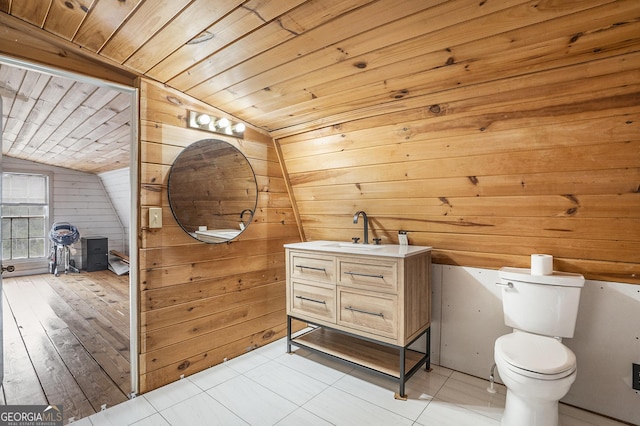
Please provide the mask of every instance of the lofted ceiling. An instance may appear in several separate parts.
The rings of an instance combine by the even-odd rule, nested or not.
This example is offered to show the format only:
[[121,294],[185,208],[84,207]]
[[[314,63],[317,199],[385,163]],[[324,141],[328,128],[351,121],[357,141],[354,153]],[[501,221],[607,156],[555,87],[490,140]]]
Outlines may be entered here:
[[[626,30],[630,47],[639,36],[636,0],[244,0],[0,0],[1,24],[22,33],[29,28],[60,42],[61,47],[84,53],[107,64],[162,82],[271,133],[276,138],[406,109],[437,104],[442,93],[466,88],[466,96],[474,96],[473,88],[508,75],[514,77],[591,59],[596,39],[599,51],[625,50],[625,42],[606,38],[606,30],[614,25]],[[47,142],[25,139],[15,143],[30,149]],[[64,155],[68,152],[63,142],[48,141]],[[86,90],[80,83],[69,90]],[[83,146],[82,138],[68,145]],[[79,101],[81,97],[59,93]],[[122,114],[116,106],[114,119]]]
[[6,64],[0,63],[0,93],[3,105],[2,153],[7,156],[96,174],[129,166],[133,95],[107,87]]

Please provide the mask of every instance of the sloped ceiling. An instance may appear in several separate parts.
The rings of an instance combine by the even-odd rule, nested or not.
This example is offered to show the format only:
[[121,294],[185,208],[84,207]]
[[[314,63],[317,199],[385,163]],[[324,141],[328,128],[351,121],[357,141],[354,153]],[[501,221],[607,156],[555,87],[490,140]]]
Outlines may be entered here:
[[129,166],[132,111],[132,95],[106,87],[0,63],[0,94],[3,104],[3,132],[2,137],[3,155],[91,173],[99,173]]
[[[110,65],[162,82],[271,133],[275,138],[327,127],[361,118],[396,112],[422,105],[437,105],[441,93],[467,87],[471,97],[475,86],[507,76],[516,76],[588,60],[594,51],[623,50],[640,36],[637,0],[526,1],[522,0],[195,0],[0,0],[0,26],[13,29],[15,34],[24,34],[26,29],[60,42],[67,51],[83,52]],[[627,43],[600,37],[612,23],[628,32]],[[0,47],[0,52],[19,55],[8,45]],[[34,146],[41,142],[21,141],[22,145]]]

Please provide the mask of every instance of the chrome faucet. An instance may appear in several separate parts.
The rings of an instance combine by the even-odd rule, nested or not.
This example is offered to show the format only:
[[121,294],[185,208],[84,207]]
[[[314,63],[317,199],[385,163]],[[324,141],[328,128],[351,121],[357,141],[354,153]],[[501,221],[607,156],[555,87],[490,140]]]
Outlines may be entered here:
[[363,211],[359,211],[357,212],[356,212],[353,218],[353,223],[356,224],[358,223],[358,219],[360,215],[362,215],[364,220],[363,222],[364,244],[369,244],[368,239],[368,219],[367,214]]

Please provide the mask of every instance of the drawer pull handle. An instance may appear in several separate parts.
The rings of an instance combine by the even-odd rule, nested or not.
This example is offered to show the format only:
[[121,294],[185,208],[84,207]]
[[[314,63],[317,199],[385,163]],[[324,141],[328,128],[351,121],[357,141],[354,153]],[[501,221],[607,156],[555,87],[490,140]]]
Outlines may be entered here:
[[326,305],[326,303],[325,301],[309,298],[297,295],[295,297],[299,299],[308,301],[312,302]]
[[324,268],[307,266],[303,265],[295,265],[296,268],[305,269],[307,269],[319,271],[326,272],[326,269]]
[[356,272],[347,271],[343,273],[346,274],[354,276],[358,276],[367,277],[378,278],[383,279],[385,275],[373,274],[360,273]]
[[383,318],[384,318],[384,314],[383,313],[379,313],[371,312],[354,308],[350,306],[349,307],[345,307],[345,309],[351,311],[366,314],[376,316]]

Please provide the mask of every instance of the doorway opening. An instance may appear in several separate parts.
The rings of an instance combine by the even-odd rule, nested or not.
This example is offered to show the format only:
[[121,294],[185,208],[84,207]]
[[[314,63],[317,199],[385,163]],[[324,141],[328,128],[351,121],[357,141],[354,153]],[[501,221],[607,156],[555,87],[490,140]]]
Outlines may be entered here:
[[[84,241],[71,248],[70,261],[80,272],[70,270],[57,276],[49,271],[49,252],[51,241],[41,235],[30,235],[28,203],[14,202],[14,206],[28,207],[18,211],[3,207],[3,245],[15,244],[16,250],[7,250],[13,257],[2,260],[15,265],[15,272],[3,276],[4,375],[2,401],[6,404],[64,404],[65,420],[83,417],[134,396],[138,393],[137,244],[137,187],[138,91],[134,88],[7,57],[0,56],[3,152],[0,162],[3,172],[47,176],[50,194],[45,213],[30,221],[47,220],[46,231],[56,222],[71,222],[85,239],[104,238],[108,245],[107,268],[90,268]],[[29,243],[32,239],[34,249],[29,256]],[[17,216],[26,210],[26,221]],[[20,251],[18,243],[26,244],[27,249]]]

